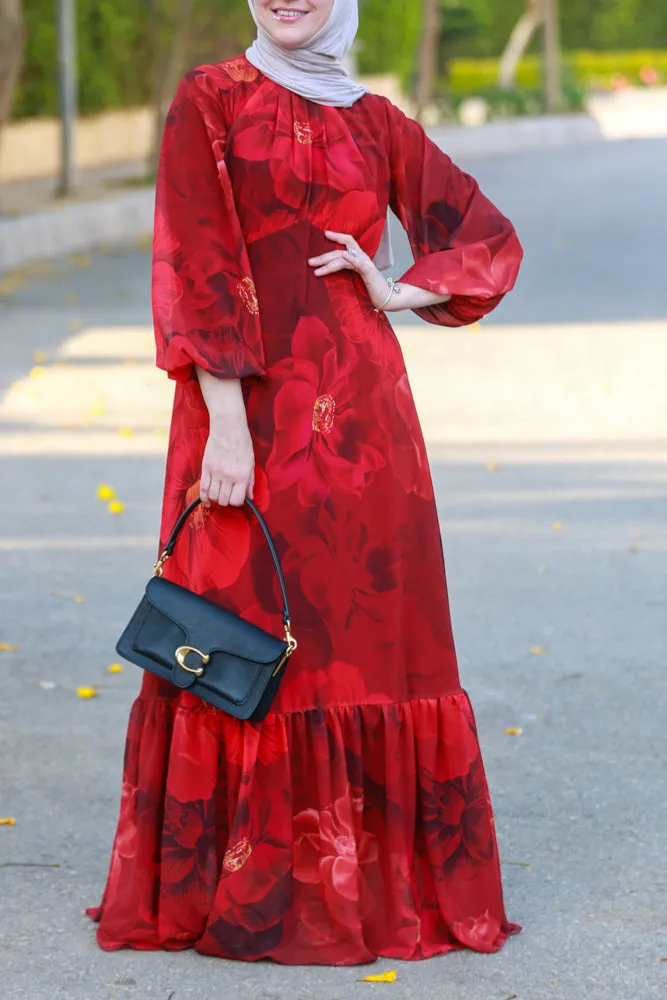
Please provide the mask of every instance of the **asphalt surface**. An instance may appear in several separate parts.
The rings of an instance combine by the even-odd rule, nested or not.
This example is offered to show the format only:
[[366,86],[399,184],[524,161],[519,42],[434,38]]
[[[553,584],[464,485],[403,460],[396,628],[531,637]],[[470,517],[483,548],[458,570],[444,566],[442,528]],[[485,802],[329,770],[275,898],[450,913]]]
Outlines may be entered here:
[[[451,1000],[664,1000],[667,996],[665,730],[665,652],[667,645],[667,282],[666,141],[648,140],[517,155],[465,163],[518,226],[528,254],[519,288],[480,330],[456,332],[418,325],[412,316],[397,324],[428,441],[437,490],[463,681],[474,701],[495,807],[509,915],[526,929],[495,957],[462,953],[411,965],[381,962],[371,969],[286,968],[223,962],[186,953],[101,953],[83,909],[101,897],[117,813],[126,716],[140,679],[134,667],[109,675],[116,638],[136,603],[155,555],[170,386],[151,368],[147,253],[139,248],[102,252],[0,279],[0,641],[20,649],[0,652],[0,817],[14,817],[15,826],[0,826],[0,995],[6,1000],[355,1000],[374,995]],[[115,516],[95,497],[99,483],[111,483],[126,509]],[[358,984],[358,976],[395,967],[399,975],[394,985]],[[100,696],[87,701],[76,696],[79,685],[95,686]],[[395,273],[408,260],[401,243]]]

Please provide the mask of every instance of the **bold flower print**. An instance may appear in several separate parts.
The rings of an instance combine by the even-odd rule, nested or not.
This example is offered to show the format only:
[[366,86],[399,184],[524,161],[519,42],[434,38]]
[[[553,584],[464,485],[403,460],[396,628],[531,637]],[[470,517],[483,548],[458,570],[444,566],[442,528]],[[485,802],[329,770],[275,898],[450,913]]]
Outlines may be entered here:
[[328,394],[326,394],[316,399],[313,409],[313,421],[312,426],[314,431],[327,434],[331,432],[333,425],[335,416],[336,402],[334,398]]
[[349,903],[358,904],[361,898],[362,868],[377,860],[379,852],[376,838],[361,829],[360,822],[362,806],[360,796],[355,796],[351,791],[320,812],[313,809],[304,810],[294,819],[294,876],[299,882],[317,886],[324,896],[329,914],[343,923],[349,915]]
[[[224,590],[236,581],[249,555],[251,538],[251,514],[245,509],[214,505],[208,509],[200,505],[189,518],[181,532],[173,554],[164,566],[164,576],[174,580],[187,580],[189,587],[199,593]],[[164,542],[183,510],[199,496],[201,467],[208,431],[205,427],[205,409],[198,386],[193,384],[191,389],[186,386],[182,392],[196,396],[203,411],[200,416],[203,425],[197,434],[192,434],[189,439],[172,438],[169,451],[170,475],[165,493],[162,533]],[[255,468],[255,500],[260,510],[265,510],[268,505],[267,479],[263,470]],[[189,402],[190,411],[198,404]],[[178,399],[179,405],[188,405],[185,401]]]
[[361,670],[355,665],[340,661],[335,661],[327,665],[325,670],[301,672],[293,676],[287,675],[284,684],[283,699],[288,706],[293,697],[295,703],[317,706],[325,706],[334,702],[341,705],[356,705],[377,701],[388,701],[388,696],[374,692],[369,694]]
[[329,290],[331,304],[344,335],[356,345],[362,358],[366,357],[372,362],[384,368],[394,376],[399,377],[405,370],[405,364],[401,348],[394,332],[385,314],[377,314],[364,288],[359,288],[349,274],[343,272],[331,276]]
[[487,909],[484,913],[477,917],[470,916],[454,922],[452,930],[454,934],[463,945],[481,952],[491,952],[497,950],[499,940],[503,939],[503,929],[501,925],[501,920]]
[[225,853],[222,866],[224,871],[230,873],[236,873],[242,869],[253,853],[253,846],[246,837],[229,847]]
[[211,804],[200,801],[184,803],[168,795],[165,801],[165,814],[163,822],[163,836],[161,848],[161,878],[164,883],[178,887],[181,893],[193,892],[209,894],[215,890],[218,876],[215,819],[215,812]]
[[294,122],[294,134],[298,142],[305,145],[311,144],[313,140],[313,130],[308,122]]
[[[521,251],[511,225],[420,129],[384,99],[368,94],[349,108],[320,107],[281,87],[241,58],[195,70],[181,81],[167,118],[158,175],[153,263],[153,301],[158,365],[176,380],[161,529],[162,544],[186,505],[199,495],[202,459],[212,423],[196,376],[200,366],[219,379],[239,380],[255,455],[255,500],[266,515],[285,573],[293,632],[299,643],[264,722],[242,722],[146,671],[130,718],[119,824],[103,905],[93,911],[102,948],[186,949],[226,958],[340,965],[367,963],[379,956],[412,960],[464,947],[494,952],[518,929],[505,918],[491,808],[471,708],[458,680],[438,520],[426,452],[400,348],[387,317],[375,313],[362,280],[351,272],[317,278],[307,261],[333,248],[327,230],[350,232],[370,254],[379,246],[389,203],[407,228],[416,261],[404,281],[455,298],[419,313],[442,327],[471,321],[491,310],[515,282]],[[265,538],[248,510],[213,506],[191,516],[165,569],[167,577],[280,636],[282,595]]]
[[405,553],[386,542],[378,546],[369,527],[352,508],[342,511],[325,502],[318,516],[318,532],[298,540],[285,558],[286,569],[298,568],[303,593],[320,614],[329,629],[333,640],[343,650],[349,641],[348,657],[355,650],[359,656],[377,655],[378,648],[386,648],[388,621],[399,608]]
[[368,175],[368,164],[345,129],[340,129],[334,121],[328,119],[325,124],[321,109],[315,107],[306,130],[304,121],[296,125],[290,109],[280,107],[277,114],[266,115],[264,108],[259,108],[242,132],[235,133],[233,147],[234,157],[247,161],[268,164],[271,178],[272,192],[278,203],[296,209],[302,202],[307,189],[312,192],[317,200],[318,193],[324,194],[326,186],[342,193],[366,189],[365,179]]
[[153,291],[155,320],[159,324],[160,328],[168,332],[171,328],[173,314],[175,307],[183,295],[183,283],[171,264],[165,261],[157,261],[153,268]]
[[[269,718],[261,724],[245,723],[219,711],[216,718],[217,731],[224,740],[227,759],[230,763],[242,767],[248,767],[251,762],[253,766],[268,767],[285,757],[289,749],[287,737],[283,726]],[[253,622],[257,617],[251,613],[246,617]]]
[[245,277],[238,283],[237,288],[238,293],[247,311],[252,315],[259,315],[259,304],[254,283],[251,278]]
[[[304,317],[299,323],[293,337],[293,357],[272,367],[269,380],[278,386],[273,406],[275,435],[272,451],[266,465],[266,472],[276,491],[296,485],[300,503],[305,506],[322,503],[334,487],[344,492],[360,495],[378,470],[385,465],[380,449],[365,441],[358,401],[350,395],[350,383],[346,377],[349,360],[337,349],[331,331],[315,317]],[[313,428],[315,403],[324,396],[330,397],[326,407],[335,413],[335,420],[328,422],[329,433],[323,434]]]
[[444,881],[452,870],[467,871],[470,878],[493,857],[495,850],[494,833],[490,820],[490,804],[481,762],[479,756],[465,776],[439,782],[424,768],[420,773],[420,794],[426,850],[436,878]]
[[244,56],[225,61],[221,67],[230,79],[235,82],[250,83],[257,79],[259,72]]

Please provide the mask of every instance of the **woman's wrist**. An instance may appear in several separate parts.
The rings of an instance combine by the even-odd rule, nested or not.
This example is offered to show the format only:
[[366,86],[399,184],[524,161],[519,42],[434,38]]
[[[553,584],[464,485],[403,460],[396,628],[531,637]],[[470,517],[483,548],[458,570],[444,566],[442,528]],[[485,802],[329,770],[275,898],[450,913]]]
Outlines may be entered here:
[[212,426],[237,422],[246,424],[246,412],[241,383],[240,379],[218,378],[197,366],[196,371],[204,399]]
[[[395,311],[389,308],[395,296],[401,295],[401,286],[392,278],[390,277],[385,279],[386,288],[384,296],[381,301],[373,306],[376,312]],[[400,303],[395,309],[402,309]]]

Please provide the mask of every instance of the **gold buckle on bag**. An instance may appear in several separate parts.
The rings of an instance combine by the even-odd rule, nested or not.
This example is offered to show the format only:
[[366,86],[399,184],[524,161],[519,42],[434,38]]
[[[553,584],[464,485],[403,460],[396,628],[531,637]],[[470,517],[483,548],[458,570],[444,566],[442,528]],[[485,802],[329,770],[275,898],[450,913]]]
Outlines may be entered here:
[[[204,653],[194,647],[188,646],[182,646],[177,648],[174,655],[179,666],[186,671],[191,673],[198,677],[202,676],[204,672],[204,666],[210,662],[210,655]],[[202,666],[198,668],[191,668],[186,664],[185,659],[189,653],[195,653],[201,658]]]

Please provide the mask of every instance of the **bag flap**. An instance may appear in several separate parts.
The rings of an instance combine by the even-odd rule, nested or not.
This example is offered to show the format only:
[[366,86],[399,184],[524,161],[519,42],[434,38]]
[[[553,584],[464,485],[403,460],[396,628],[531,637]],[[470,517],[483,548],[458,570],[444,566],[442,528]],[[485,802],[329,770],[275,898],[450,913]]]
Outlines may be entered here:
[[280,657],[287,644],[281,639],[244,620],[198,595],[172,582],[156,576],[147,583],[146,595],[151,604],[185,632],[187,643],[208,654],[218,651],[229,653],[239,658],[263,664],[270,664]]

